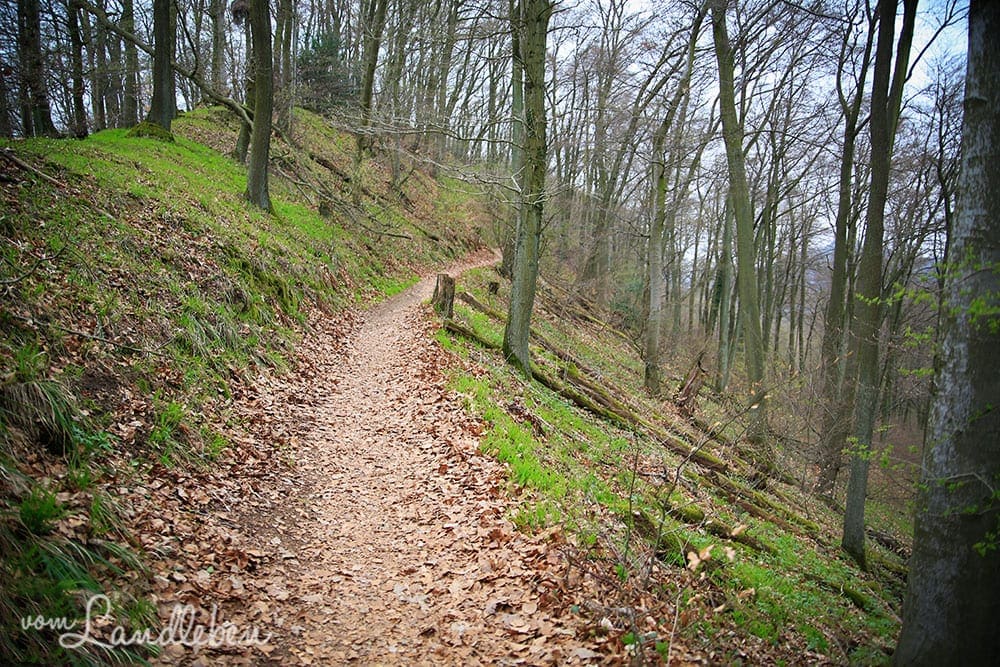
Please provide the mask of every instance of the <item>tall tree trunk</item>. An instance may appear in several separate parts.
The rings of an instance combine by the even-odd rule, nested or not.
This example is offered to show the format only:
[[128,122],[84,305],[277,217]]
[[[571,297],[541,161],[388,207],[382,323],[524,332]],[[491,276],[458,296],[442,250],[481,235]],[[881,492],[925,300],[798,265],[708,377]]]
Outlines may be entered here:
[[77,138],[83,138],[87,136],[88,130],[87,116],[85,102],[85,89],[83,61],[83,45],[80,31],[79,16],[79,10],[75,2],[70,1],[67,6],[67,23],[71,46],[71,74],[72,84],[73,118],[72,135]]
[[211,81],[213,87],[220,92],[225,91],[225,50],[226,4],[225,0],[211,0],[209,10],[211,16],[212,28]]
[[516,238],[509,312],[503,340],[503,352],[508,361],[528,376],[531,372],[528,344],[538,269],[538,255],[544,203],[547,162],[545,101],[545,89],[544,85],[547,29],[554,5],[553,0],[521,0],[518,29],[522,30],[520,48],[524,71],[524,182],[521,199],[523,210],[522,223]]
[[153,0],[153,30],[154,46],[153,69],[153,90],[150,110],[146,120],[157,125],[169,132],[176,110],[175,80],[171,62],[175,39],[175,23],[171,17],[172,0]]
[[[256,65],[253,41],[253,34],[249,17],[246,13],[234,13],[234,20],[238,25],[242,25],[244,30],[245,56],[245,98],[244,103],[248,106],[255,105],[255,89]],[[241,120],[241,125],[234,151],[234,158],[242,164],[246,163],[249,150],[252,128],[251,124],[245,120]]]
[[[122,125],[130,127],[136,125],[139,119],[140,99],[138,54],[136,45],[130,40],[124,39],[124,92],[122,112]],[[123,30],[131,34],[135,34],[134,7],[134,0],[123,0],[121,23]]]
[[19,50],[22,93],[25,97],[25,103],[23,107],[23,131],[26,136],[59,136],[52,120],[49,98],[46,83],[46,68],[41,49],[41,33],[39,0],[18,0],[17,11]]
[[255,98],[246,195],[248,201],[269,213],[273,211],[268,185],[268,174],[269,152],[272,127],[273,97],[273,61],[271,43],[271,26],[268,0],[250,0],[250,19],[255,60]]
[[[101,87],[100,71],[101,67],[101,50],[99,36],[102,30],[96,16],[91,24],[91,14],[89,10],[82,14],[81,35],[84,43],[88,45],[87,52],[87,61],[90,84],[90,95],[92,119],[92,129],[96,132],[107,128],[104,113],[103,97],[100,93]],[[103,10],[103,4],[98,0],[98,8]]]
[[[830,295],[824,313],[824,330],[821,344],[822,392],[822,403],[825,409],[818,458],[820,468],[816,491],[824,496],[832,494],[842,463],[842,451],[847,444],[854,393],[854,376],[844,377],[844,370],[849,365],[842,362],[843,336],[846,319],[845,301],[847,292],[849,241],[848,225],[852,221],[854,160],[859,118],[874,37],[875,23],[869,23],[857,86],[850,101],[843,95],[841,82],[844,72],[838,72],[838,92],[844,116],[844,144],[841,156],[838,189],[838,205],[835,220],[834,248]],[[847,50],[849,37],[846,35],[842,53]],[[842,54],[841,70],[845,67]]]
[[716,384],[717,391],[724,392],[728,386],[730,374],[730,350],[731,346],[730,327],[732,256],[733,211],[731,203],[731,197],[727,196],[723,217],[722,239],[717,282],[719,317],[718,374]]
[[361,125],[357,138],[358,161],[371,147],[371,140],[369,136],[369,129],[371,118],[375,77],[378,61],[378,56],[386,18],[387,0],[369,0],[365,13],[364,28],[364,53],[362,61],[362,78],[359,99],[359,103],[361,114]]
[[986,0],[971,0],[969,12],[969,41],[962,146],[962,163],[954,229],[948,254],[953,260],[948,282],[947,332],[942,349],[942,365],[938,377],[939,390],[934,403],[929,448],[924,458],[902,631],[893,659],[896,665],[992,664],[1000,653],[1000,632],[996,632],[1000,609],[1000,469],[1000,411],[995,403],[1000,395],[1000,317],[996,308],[1000,297],[1000,191],[1000,122],[996,111],[1000,105],[1000,4]]
[[296,27],[296,9],[292,0],[279,0],[277,21],[278,31],[275,41],[278,67],[275,97],[278,105],[277,118],[277,125],[286,132],[291,132],[292,108],[294,102],[292,53]]
[[360,201],[362,191],[361,174],[361,167],[364,156],[370,151],[373,144],[370,132],[375,76],[377,67],[379,51],[386,18],[387,0],[368,0],[362,23],[364,49],[362,61],[362,75],[359,98],[359,104],[361,116],[356,138],[356,151],[354,161],[353,199],[356,204]]
[[647,247],[647,279],[648,299],[644,346],[644,387],[653,397],[660,393],[660,361],[661,331],[666,294],[666,284],[663,268],[664,240],[664,226],[666,215],[667,183],[664,146],[667,132],[669,128],[669,121],[665,119],[659,126],[654,134],[652,145],[653,162],[651,166],[651,179],[653,186],[653,208]]
[[754,444],[760,470],[769,470],[773,464],[770,448],[765,442],[766,424],[766,408],[764,352],[756,277],[753,220],[746,174],[744,151],[742,144],[743,131],[736,112],[734,85],[734,61],[726,24],[726,0],[712,0],[713,35],[719,71],[720,89],[720,110],[729,171],[731,200],[735,217],[737,248],[737,283],[748,380],[751,386],[752,400],[749,408],[750,420],[749,439]]
[[904,17],[892,85],[890,86],[897,0],[880,0],[878,5],[879,23],[871,99],[871,181],[866,219],[866,232],[859,262],[856,305],[852,331],[858,374],[854,405],[854,422],[851,460],[843,529],[842,546],[862,568],[866,568],[864,514],[870,453],[879,401],[880,370],[879,357],[883,263],[884,217],[890,171],[892,146],[902,92],[903,72],[907,70],[917,0],[904,0]]
[[511,116],[510,169],[516,192],[512,198],[511,217],[504,229],[502,243],[502,256],[500,274],[513,279],[514,258],[516,253],[517,240],[522,226],[524,179],[524,64],[522,60],[521,35],[520,0],[510,0],[509,5],[511,32]]

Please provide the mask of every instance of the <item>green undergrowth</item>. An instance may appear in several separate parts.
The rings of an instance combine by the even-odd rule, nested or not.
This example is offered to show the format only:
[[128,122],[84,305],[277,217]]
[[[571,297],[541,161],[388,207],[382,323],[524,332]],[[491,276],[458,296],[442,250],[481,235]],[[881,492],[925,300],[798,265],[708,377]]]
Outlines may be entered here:
[[[859,664],[886,663],[897,629],[903,591],[902,558],[875,543],[870,548],[876,565],[871,573],[862,572],[839,552],[839,516],[796,486],[778,481],[760,489],[734,443],[713,441],[689,424],[672,424],[679,440],[712,451],[724,468],[721,473],[686,459],[680,449],[664,447],[645,425],[614,422],[581,407],[537,381],[528,381],[510,370],[497,350],[503,335],[502,322],[494,314],[506,312],[504,285],[492,296],[486,286],[498,279],[490,269],[464,275],[456,293],[467,291],[492,314],[456,299],[455,319],[485,341],[485,345],[441,329],[438,343],[485,371],[479,374],[453,369],[449,386],[486,425],[481,448],[510,466],[510,482],[519,499],[511,517],[516,526],[529,531],[561,526],[590,557],[592,568],[607,567],[622,583],[608,593],[621,599],[607,602],[608,608],[633,603],[651,594],[664,604],[653,633],[623,633],[623,643],[642,641],[651,655],[660,655],[678,617],[677,632],[687,646],[701,645],[725,662],[738,661],[748,645],[756,661],[823,661]],[[658,404],[641,393],[641,363],[632,344],[594,322],[583,322],[542,307],[536,311],[533,327],[563,352],[563,359],[540,346],[531,351],[540,369],[557,377],[581,375],[616,392],[614,398],[642,415],[658,415]],[[661,415],[659,421],[669,422],[677,418]]]
[[5,175],[0,188],[0,418],[0,663],[113,662],[118,657],[62,653],[51,629],[32,633],[18,627],[26,615],[77,616],[86,591],[131,590],[129,599],[115,600],[116,610],[142,626],[143,555],[129,551],[126,524],[112,499],[116,485],[140,483],[153,465],[207,467],[228,454],[229,406],[238,387],[259,373],[283,373],[293,367],[295,344],[312,317],[336,318],[342,310],[386,298],[412,285],[419,275],[480,245],[480,209],[474,189],[414,171],[401,188],[392,187],[389,171],[377,155],[363,163],[359,204],[353,204],[353,184],[343,177],[352,167],[353,140],[310,113],[296,111],[292,142],[279,137],[273,143],[271,190],[275,215],[267,215],[245,202],[246,170],[229,156],[239,125],[225,110],[209,108],[182,115],[173,124],[173,143],[110,129],[80,141],[37,139],[1,144],[21,161],[0,160]]

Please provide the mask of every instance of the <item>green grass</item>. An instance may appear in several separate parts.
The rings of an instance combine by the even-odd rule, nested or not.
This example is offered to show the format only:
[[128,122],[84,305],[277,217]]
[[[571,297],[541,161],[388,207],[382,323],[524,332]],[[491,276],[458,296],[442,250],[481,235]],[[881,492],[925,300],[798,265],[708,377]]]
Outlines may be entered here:
[[[781,495],[757,490],[735,472],[728,481],[739,494],[792,527],[788,530],[751,515],[688,464],[677,488],[672,483],[680,457],[648,439],[582,411],[536,382],[527,383],[504,364],[500,355],[440,330],[435,338],[443,348],[476,363],[486,374],[451,371],[450,388],[462,396],[467,409],[484,421],[483,450],[508,465],[511,486],[519,493],[511,518],[520,529],[533,531],[556,525],[577,535],[577,544],[613,554],[611,571],[624,582],[643,571],[644,555],[655,548],[660,563],[673,569],[677,583],[691,576],[687,554],[713,546],[711,558],[697,567],[688,600],[693,619],[679,630],[687,646],[718,647],[719,637],[743,637],[766,646],[815,652],[839,663],[845,636],[853,640],[845,660],[858,664],[885,662],[897,631],[901,590],[888,578],[859,572],[851,561],[841,558],[830,526],[837,522],[820,508],[806,516],[786,498],[801,499],[797,489],[780,486]],[[619,337],[537,312],[533,323],[544,336],[586,363],[590,370],[633,393],[618,397],[642,413],[655,415],[655,404],[637,390],[642,368],[634,349]],[[500,344],[503,324],[457,301],[455,316],[489,342]],[[489,295],[485,286],[496,277],[486,269],[464,276],[459,286],[499,312],[505,312],[503,286],[498,296]],[[730,530],[738,527],[759,549],[719,533],[709,522]],[[671,600],[684,585],[667,583],[659,593]],[[732,463],[734,452],[716,448],[721,460]],[[738,652],[724,649],[722,660],[739,660]],[[637,641],[637,635],[623,635],[622,642]],[[697,438],[697,434],[682,430],[684,439]],[[556,357],[543,354],[554,366]],[[722,409],[704,400],[709,409]],[[566,373],[581,372],[570,365]],[[674,514],[663,513],[666,504]]]
[[[5,639],[0,642],[0,662],[15,664],[26,661],[61,664],[69,661],[50,635],[26,639],[15,629],[18,613],[28,610],[72,616],[79,611],[70,592],[111,585],[117,575],[142,588],[143,575],[122,570],[141,566],[123,550],[114,556],[61,533],[69,517],[111,550],[125,543],[127,530],[104,488],[110,471],[140,482],[156,465],[211,466],[229,451],[230,440],[213,425],[223,422],[235,386],[258,374],[280,374],[293,368],[295,346],[312,315],[335,319],[339,310],[373,302],[407,289],[422,272],[478,244],[480,220],[475,190],[444,189],[419,171],[406,183],[405,201],[391,191],[382,165],[366,162],[361,170],[367,194],[357,214],[322,216],[314,194],[272,172],[271,192],[276,215],[268,216],[245,202],[246,168],[228,157],[239,124],[217,107],[184,114],[174,122],[174,143],[128,136],[126,130],[106,130],[79,141],[38,139],[0,144],[61,183],[59,187],[25,172],[21,183],[0,183],[0,232],[12,242],[0,245],[0,279],[8,281],[0,308],[0,478],[21,480],[36,496],[4,489],[0,496],[0,594],[0,621]],[[336,189],[341,180],[312,159],[316,154],[342,167],[350,166],[354,140],[311,113],[295,112],[297,147],[275,140],[272,157],[286,170],[292,162],[305,169],[295,179],[306,178]],[[16,431],[49,441],[43,464],[67,466],[59,484],[33,484],[34,470],[15,455]],[[139,594],[118,602],[117,615],[139,621],[155,618],[155,608]],[[383,237],[356,224],[370,211],[384,224],[413,238]],[[50,503],[60,493],[89,495],[69,516]],[[112,427],[138,419],[134,437],[109,437]],[[27,417],[12,408],[28,396],[38,410]],[[12,280],[43,256],[28,276]],[[349,202],[351,193],[343,188],[334,194]]]

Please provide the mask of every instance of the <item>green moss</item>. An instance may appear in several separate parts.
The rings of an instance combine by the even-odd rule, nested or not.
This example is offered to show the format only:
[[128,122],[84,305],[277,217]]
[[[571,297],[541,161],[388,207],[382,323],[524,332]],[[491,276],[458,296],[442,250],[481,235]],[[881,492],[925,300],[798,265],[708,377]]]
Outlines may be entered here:
[[147,138],[170,143],[175,141],[174,135],[170,131],[155,123],[144,121],[138,124],[129,130],[127,136],[131,138]]

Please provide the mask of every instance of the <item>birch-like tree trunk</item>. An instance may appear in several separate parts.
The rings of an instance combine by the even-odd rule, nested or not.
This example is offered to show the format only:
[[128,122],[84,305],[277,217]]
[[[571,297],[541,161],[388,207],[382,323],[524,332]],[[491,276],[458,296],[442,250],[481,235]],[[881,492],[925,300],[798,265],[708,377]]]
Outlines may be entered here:
[[1000,120],[1000,99],[1000,4],[987,0],[971,0],[969,14],[969,41],[962,146],[962,166],[951,242],[946,309],[947,330],[942,349],[942,361],[919,494],[908,589],[904,605],[902,633],[893,659],[896,665],[992,665],[1000,654],[1000,632],[996,631],[1000,608],[1000,408],[996,403],[1000,394],[1000,223]]

